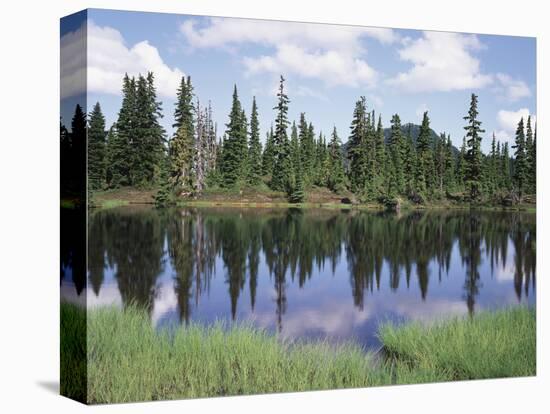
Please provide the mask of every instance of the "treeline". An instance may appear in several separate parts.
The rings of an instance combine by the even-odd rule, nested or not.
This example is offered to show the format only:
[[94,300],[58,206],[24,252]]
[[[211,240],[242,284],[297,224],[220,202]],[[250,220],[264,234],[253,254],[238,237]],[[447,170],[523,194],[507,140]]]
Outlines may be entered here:
[[[416,203],[447,198],[459,201],[519,202],[527,195],[536,193],[536,128],[529,117],[519,122],[513,147],[497,141],[493,133],[491,151],[485,155],[481,150],[483,130],[479,119],[477,95],[473,94],[465,120],[463,144],[458,151],[453,147],[448,133],[433,137],[428,112],[424,113],[418,135],[413,137],[410,124],[402,125],[398,113],[391,117],[389,134],[385,134],[381,116],[368,109],[365,96],[356,101],[348,142],[343,145],[335,126],[329,137],[317,132],[304,113],[300,114],[299,120],[291,122],[288,117],[290,100],[284,89],[285,80],[281,75],[271,130],[266,133],[265,145],[261,144],[258,108],[253,97],[249,118],[234,86],[231,108],[223,136],[219,137],[210,104],[202,107],[195,93],[190,77],[182,78],[174,111],[174,134],[169,140],[159,121],[162,116],[161,103],[157,100],[153,73],[146,76],[124,77],[122,105],[116,121],[106,133],[104,117],[99,103],[95,105],[88,119],[88,183],[91,191],[124,186],[158,188],[157,202],[162,205],[169,204],[181,197],[198,197],[205,189],[220,188],[239,190],[246,186],[284,192],[292,203],[305,201],[308,192],[318,187],[325,187],[338,194],[347,194],[351,191],[359,201],[382,201],[401,197]],[[72,125],[86,124],[86,116],[79,108]],[[62,136],[71,136],[62,125]]]

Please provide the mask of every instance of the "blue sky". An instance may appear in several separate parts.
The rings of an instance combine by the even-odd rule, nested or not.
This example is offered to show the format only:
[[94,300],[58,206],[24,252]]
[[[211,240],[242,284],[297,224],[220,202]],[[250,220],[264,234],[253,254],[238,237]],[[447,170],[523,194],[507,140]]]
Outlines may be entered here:
[[[233,85],[237,84],[240,100],[249,114],[253,95],[257,99],[263,138],[274,118],[275,91],[280,73],[287,79],[287,91],[291,101],[289,115],[291,120],[298,120],[300,112],[306,112],[307,120],[313,122],[317,132],[329,134],[335,125],[343,142],[347,140],[355,101],[362,95],[366,96],[369,108],[382,115],[384,126],[388,128],[391,115],[398,112],[403,122],[420,123],[423,111],[428,109],[434,131],[450,133],[454,144],[459,146],[462,141],[464,120],[472,92],[479,95],[480,118],[486,131],[482,147],[487,151],[493,131],[501,141],[512,140],[519,117],[536,114],[535,38],[467,34],[300,23],[133,12],[110,11],[93,9],[88,11],[87,56],[88,108],[99,100],[109,126],[116,120],[121,101],[121,79],[124,72],[134,75],[151,70],[155,72],[159,97],[163,104],[165,118],[161,121],[170,135],[176,91],[181,75],[190,75],[201,104],[211,102],[219,134],[223,133],[230,108]],[[74,17],[61,25],[62,62],[76,48],[75,43],[85,35]],[[71,103],[83,92],[77,88],[62,87],[62,101]],[[78,72],[78,63],[74,62],[67,70]],[[68,116],[62,106],[62,118]]]

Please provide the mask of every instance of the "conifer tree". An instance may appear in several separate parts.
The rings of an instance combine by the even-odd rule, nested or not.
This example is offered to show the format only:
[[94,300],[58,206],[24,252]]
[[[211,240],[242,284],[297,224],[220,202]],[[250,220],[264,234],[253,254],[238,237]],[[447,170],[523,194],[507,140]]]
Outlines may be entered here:
[[498,187],[498,167],[499,159],[497,155],[497,145],[495,133],[493,132],[491,144],[491,150],[488,157],[486,162],[487,166],[486,170],[485,179],[487,186],[488,192],[491,194],[496,194]]
[[101,189],[105,183],[106,179],[106,146],[105,119],[102,113],[100,105],[98,101],[94,106],[89,118],[88,141],[88,187],[92,190]]
[[496,190],[499,191],[504,187],[503,182],[504,182],[501,173],[500,169],[502,156],[501,145],[500,141],[497,141],[497,145],[496,150],[494,164],[494,171],[495,181],[497,188]]
[[185,126],[181,125],[177,130],[175,135],[170,142],[170,171],[171,181],[175,188],[177,193],[184,195],[191,195],[194,190],[194,182],[193,159],[194,153],[193,138],[188,136],[188,130]]
[[260,182],[262,170],[262,148],[260,140],[260,133],[258,115],[256,100],[254,96],[252,107],[250,123],[250,132],[249,130],[250,137],[249,141],[250,143],[248,155],[248,183],[252,185],[258,185]]
[[241,112],[241,129],[240,138],[238,142],[238,152],[240,155],[240,165],[239,182],[242,183],[246,182],[247,180],[249,166],[248,157],[249,148],[248,139],[248,124],[246,115],[244,109]]
[[209,124],[209,113],[206,108],[202,109],[199,100],[197,99],[196,107],[195,137],[194,139],[195,145],[193,153],[193,176],[195,177],[194,188],[199,195],[204,190],[209,172],[209,152],[213,150],[210,148]]
[[299,168],[302,172],[301,160],[300,147],[298,136],[298,130],[295,122],[293,122],[291,128],[290,151],[290,155],[292,163],[293,169],[296,172]]
[[326,141],[324,135],[320,131],[316,147],[316,152],[314,172],[315,175],[314,182],[316,185],[322,187],[327,186],[327,182],[329,171],[330,160],[329,159]]
[[411,131],[411,124],[408,124],[407,130],[407,134],[404,147],[403,156],[403,166],[404,186],[404,190],[405,194],[409,196],[414,192],[416,180],[416,168],[417,164],[416,155],[416,150]]
[[231,111],[229,115],[229,121],[226,125],[226,138],[223,145],[223,162],[222,166],[223,180],[223,185],[227,187],[235,186],[242,177],[244,150],[245,152],[243,134],[246,140],[246,123],[241,104],[239,100],[236,85],[234,87]]
[[179,87],[176,94],[176,99],[174,115],[174,122],[172,126],[176,130],[183,126],[186,128],[186,135],[190,137],[194,135],[194,116],[195,110],[193,102],[194,100],[194,89],[191,80],[191,76],[186,76],[188,78],[182,77]]
[[382,123],[381,115],[379,115],[378,120],[376,132],[375,145],[376,168],[379,175],[383,175],[384,171],[383,169],[385,165],[386,159],[386,147],[385,142],[384,131]]
[[424,112],[419,134],[416,145],[417,161],[415,185],[416,185],[416,190],[422,193],[427,191],[433,175],[432,172],[433,162],[431,145],[430,140],[430,122],[427,111]]
[[268,176],[272,175],[274,164],[274,156],[275,154],[273,125],[270,129],[266,134],[266,144],[262,156],[262,171],[263,175]]
[[111,186],[115,187],[131,185],[133,184],[131,177],[131,170],[133,162],[135,141],[134,136],[134,130],[136,107],[136,98],[135,79],[125,74],[123,80],[122,93],[123,97],[116,124],[116,136],[110,149],[110,165],[112,172],[112,181]]
[[391,121],[391,127],[388,145],[391,163],[390,164],[390,171],[387,171],[390,177],[389,181],[391,187],[390,192],[401,193],[404,191],[404,176],[403,165],[404,145],[402,133],[401,121],[398,114],[393,114]]
[[72,195],[76,195],[80,198],[84,199],[86,190],[86,145],[87,123],[86,114],[78,103],[75,110],[71,123],[71,130],[69,136],[69,153],[67,158],[68,174],[64,192]]
[[149,72],[146,77],[141,75],[138,78],[136,86],[136,108],[134,133],[135,133],[133,168],[134,185],[143,185],[148,186],[157,182],[160,174],[160,165],[165,154],[165,132],[159,121],[162,116],[162,111],[161,104],[157,99],[153,73]]
[[219,150],[217,142],[217,127],[213,120],[211,102],[209,101],[208,107],[205,111],[205,123],[206,137],[204,141],[205,150],[205,165],[206,185],[210,186],[219,184],[219,180],[218,169],[217,170],[218,163],[217,159],[219,154]]
[[314,154],[314,135],[310,131],[305,117],[305,113],[301,112],[298,127],[298,133],[300,149],[300,156],[302,171],[304,179],[304,183],[307,185],[311,184],[311,179]]
[[525,148],[527,163],[527,182],[526,186],[528,191],[531,193],[535,193],[536,169],[532,167],[536,164],[536,152],[534,140],[533,132],[531,124],[531,116],[529,115],[527,119],[526,128],[526,148]]
[[351,132],[348,142],[349,175],[352,191],[357,192],[363,191],[365,186],[367,163],[366,143],[367,127],[366,98],[363,95],[355,104],[352,123],[350,128]]
[[466,137],[463,137],[463,141],[458,155],[456,173],[456,181],[463,191],[465,189],[464,184],[466,173]]
[[526,144],[523,118],[520,118],[516,132],[514,149],[515,149],[513,166],[514,170],[513,180],[514,178],[514,186],[517,190],[520,201],[525,192],[528,182],[529,166],[526,151]]
[[115,125],[114,123],[109,129],[106,137],[105,144],[105,155],[106,177],[106,184],[110,187],[114,187],[113,182],[113,163],[114,159],[113,152],[115,151],[113,147],[116,142],[117,137]]
[[509,151],[509,146],[507,142],[505,142],[503,147],[501,163],[501,172],[503,180],[503,187],[506,189],[510,189],[512,184],[511,181],[511,163]]
[[443,196],[444,186],[444,181],[446,165],[446,143],[447,141],[445,133],[442,133],[436,140],[435,144],[434,153],[434,175],[436,179],[437,189],[439,196]]
[[380,114],[377,122],[375,126],[375,114],[373,110],[371,117],[372,123],[372,130],[371,171],[370,177],[372,181],[371,190],[371,198],[380,196],[383,192],[383,187],[386,180],[386,170],[387,164],[384,131]]
[[486,132],[480,127],[482,122],[477,119],[479,113],[477,107],[478,97],[472,93],[469,113],[463,119],[467,121],[467,126],[463,127],[466,131],[467,147],[466,159],[467,163],[465,183],[471,201],[479,201],[482,194],[482,163],[481,142],[482,138],[480,134]]
[[341,142],[337,134],[336,126],[334,126],[330,142],[328,147],[329,157],[329,167],[327,181],[328,188],[334,192],[337,192],[343,189],[344,185],[345,177],[343,159],[343,155],[341,149]]
[[274,108],[277,112],[275,124],[274,143],[274,166],[270,185],[272,189],[279,191],[289,191],[289,182],[291,173],[290,169],[291,165],[287,129],[289,122],[287,117],[289,100],[284,90],[284,78],[281,74],[280,80],[278,94],[277,92],[278,104]]
[[380,180],[378,179],[379,173],[377,166],[377,133],[375,113],[373,109],[372,113],[367,114],[365,145],[366,169],[365,180],[363,195],[363,199],[368,200],[374,200],[379,194]]
[[155,195],[154,199],[156,207],[162,208],[173,204],[173,187],[172,183],[170,179],[170,161],[169,157],[164,157],[161,165],[159,177],[158,189]]
[[452,190],[455,185],[455,161],[453,153],[453,147],[450,136],[448,133],[445,148],[445,165],[444,170],[445,168],[444,179],[444,186],[447,190]]

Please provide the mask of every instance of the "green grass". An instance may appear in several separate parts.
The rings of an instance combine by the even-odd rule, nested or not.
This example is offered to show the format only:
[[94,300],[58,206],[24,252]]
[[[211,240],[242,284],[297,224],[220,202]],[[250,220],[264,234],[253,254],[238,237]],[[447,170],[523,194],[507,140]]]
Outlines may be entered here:
[[86,313],[80,308],[74,305],[62,303],[60,313],[60,394],[82,402],[86,402],[87,385],[86,336]]
[[[166,330],[155,330],[146,312],[131,306],[123,310],[110,307],[89,311],[87,320],[88,342],[87,400],[91,403],[106,403],[264,393],[314,390],[500,377],[535,375],[535,314],[533,310],[522,308],[476,315],[473,319],[455,319],[430,326],[410,324],[399,327],[385,325],[381,328],[380,337],[384,345],[384,357],[381,361],[352,342],[333,345],[322,342],[282,342],[274,335],[247,325],[227,326],[220,324],[209,326],[195,324],[177,329],[171,333]],[[72,305],[62,304],[62,308],[69,308],[66,313],[85,312]],[[82,349],[66,346],[62,350],[81,354]],[[77,340],[74,335],[65,333],[67,339]],[[76,329],[73,325],[66,324],[65,329]]]
[[450,380],[476,379],[523,376],[531,376],[536,374],[536,324],[535,309],[517,308],[493,312],[481,313],[471,319],[459,318],[438,322],[430,326],[414,323],[398,327],[389,324],[381,327],[379,335],[389,360],[397,361],[400,368],[407,367],[413,370],[436,372]]
[[369,374],[370,355],[366,354],[357,346],[349,344],[333,348],[324,343],[308,344],[283,344],[274,336],[248,326],[228,327],[219,324],[208,327],[193,324],[178,330],[172,335],[165,331],[156,331],[151,325],[147,314],[131,307],[122,311],[112,308],[104,308],[90,312],[88,321],[89,383],[89,401],[93,403],[121,402],[276,392],[281,392],[350,387],[361,387],[383,383],[378,373]]
[[104,209],[106,209],[118,207],[127,205],[130,203],[126,200],[114,199],[107,199],[109,200],[105,200],[100,203],[99,204],[99,208]]

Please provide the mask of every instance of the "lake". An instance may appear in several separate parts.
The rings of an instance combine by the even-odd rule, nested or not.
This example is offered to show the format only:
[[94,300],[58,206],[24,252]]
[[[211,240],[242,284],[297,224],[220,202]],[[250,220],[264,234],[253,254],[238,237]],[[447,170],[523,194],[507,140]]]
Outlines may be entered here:
[[[69,240],[61,250],[62,259],[61,280],[62,296],[69,300],[85,300],[89,308],[113,304],[119,306],[134,303],[147,309],[155,326],[169,328],[190,322],[211,323],[218,320],[244,322],[275,332],[288,339],[325,339],[332,342],[353,339],[369,350],[378,347],[377,328],[383,322],[427,321],[523,304],[534,305],[536,294],[536,215],[532,213],[456,211],[414,211],[399,215],[355,210],[238,208],[188,208],[173,210],[158,210],[145,206],[132,206],[91,212],[88,221],[88,263],[83,267]],[[67,238],[81,239],[86,229],[78,225],[79,215],[66,215],[62,222],[62,230]],[[86,267],[87,271],[74,271]]]

